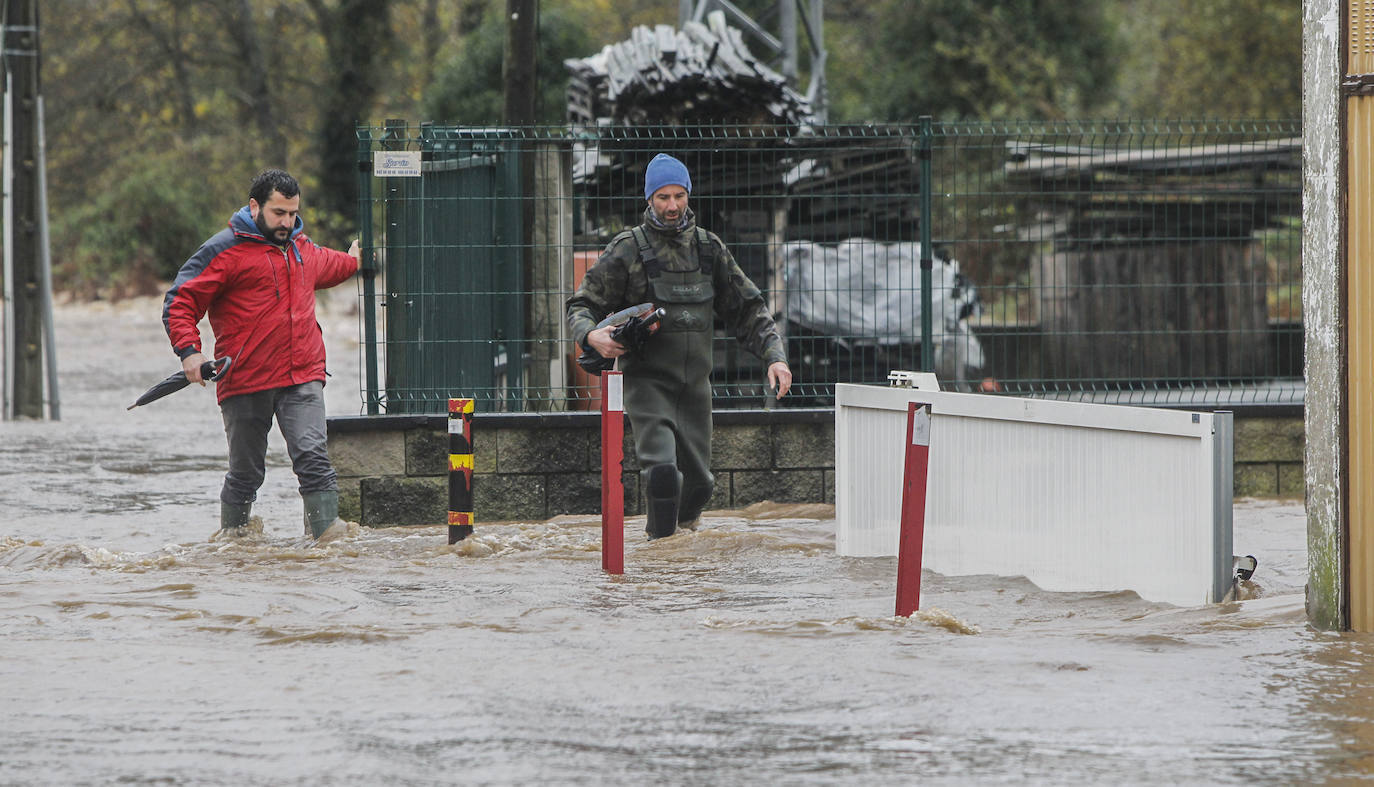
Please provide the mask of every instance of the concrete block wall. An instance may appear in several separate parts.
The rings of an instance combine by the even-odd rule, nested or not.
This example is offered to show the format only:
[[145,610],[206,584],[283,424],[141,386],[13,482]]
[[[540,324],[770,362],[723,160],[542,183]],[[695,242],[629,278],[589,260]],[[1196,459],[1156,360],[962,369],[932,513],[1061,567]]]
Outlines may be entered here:
[[[592,413],[475,414],[473,418],[474,512],[478,521],[542,520],[560,514],[594,514],[600,512],[600,415]],[[340,516],[371,526],[440,524],[447,520],[448,450],[447,418],[438,416],[360,416],[329,419],[329,451],[340,481]],[[766,500],[778,502],[834,502],[833,412],[828,409],[718,412],[711,440],[716,487],[708,508],[735,508]],[[623,468],[627,516],[643,513],[638,463],[627,418]]]
[[[598,413],[476,414],[472,426],[475,470],[473,495],[476,521],[541,520],[561,514],[597,514],[600,509],[600,434]],[[355,416],[329,419],[329,451],[339,477],[341,516],[368,526],[437,525],[447,521],[448,451],[447,418],[442,416]],[[762,501],[813,503],[835,501],[833,410],[825,409],[783,409],[767,411],[723,411],[716,414],[712,445],[716,489],[707,508],[738,508]],[[1301,408],[1252,408],[1235,412],[1235,493],[1237,497],[1302,497],[1304,435]],[[627,419],[624,472],[627,516],[643,513],[638,464]]]
[[1304,456],[1305,440],[1304,421],[1301,408],[1287,407],[1266,413],[1263,408],[1256,407],[1237,411],[1234,417],[1234,487],[1236,497],[1280,497],[1300,499],[1304,497]]

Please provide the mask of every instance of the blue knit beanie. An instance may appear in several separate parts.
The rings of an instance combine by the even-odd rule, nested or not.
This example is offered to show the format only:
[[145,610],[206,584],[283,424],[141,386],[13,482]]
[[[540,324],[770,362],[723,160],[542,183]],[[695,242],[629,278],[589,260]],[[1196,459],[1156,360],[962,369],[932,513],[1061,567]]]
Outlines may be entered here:
[[690,194],[692,189],[690,176],[686,167],[681,161],[669,155],[660,153],[649,163],[645,173],[645,199],[650,200],[655,192],[666,185],[681,185]]

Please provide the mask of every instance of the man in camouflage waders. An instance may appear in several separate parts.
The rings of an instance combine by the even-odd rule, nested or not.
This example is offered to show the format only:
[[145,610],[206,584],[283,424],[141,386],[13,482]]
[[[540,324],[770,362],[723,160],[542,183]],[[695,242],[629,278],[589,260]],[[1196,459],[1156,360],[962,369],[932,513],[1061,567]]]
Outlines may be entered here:
[[[625,408],[630,418],[647,504],[646,532],[651,540],[672,535],[679,526],[694,530],[712,492],[715,480],[709,468],[712,421],[711,385],[713,317],[719,317],[745,347],[766,363],[768,384],[779,400],[790,388],[792,376],[786,360],[784,344],[758,288],[747,278],[717,235],[698,227],[687,203],[692,184],[686,166],[674,157],[659,153],[645,170],[645,196],[648,203],[643,223],[614,237],[566,306],[571,335],[582,348],[619,361],[625,382]],[[632,352],[611,337],[613,326],[595,327],[609,314],[648,301],[667,312],[640,351]]]

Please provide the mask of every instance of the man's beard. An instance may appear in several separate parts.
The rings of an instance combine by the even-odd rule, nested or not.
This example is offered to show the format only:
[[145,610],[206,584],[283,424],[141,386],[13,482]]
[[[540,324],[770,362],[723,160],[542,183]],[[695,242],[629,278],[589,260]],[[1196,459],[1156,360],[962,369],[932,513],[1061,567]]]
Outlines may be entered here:
[[687,222],[688,210],[686,207],[679,209],[677,217],[671,220],[665,216],[666,211],[661,213],[654,205],[650,204],[649,208],[649,212],[653,217],[658,226],[664,229],[674,229],[681,230],[686,226]]
[[261,212],[255,222],[261,234],[270,241],[279,246],[286,246],[290,239],[291,230],[286,228],[274,230],[268,228],[263,220]]

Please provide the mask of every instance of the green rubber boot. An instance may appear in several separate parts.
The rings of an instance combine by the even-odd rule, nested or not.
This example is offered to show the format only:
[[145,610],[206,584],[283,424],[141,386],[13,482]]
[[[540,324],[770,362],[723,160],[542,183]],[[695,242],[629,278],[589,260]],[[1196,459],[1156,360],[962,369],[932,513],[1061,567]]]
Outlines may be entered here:
[[319,492],[307,493],[303,495],[305,524],[312,537],[319,540],[338,518],[338,490],[327,490]]
[[222,531],[229,535],[241,535],[250,518],[252,503],[238,504],[225,503],[221,501],[220,523]]

